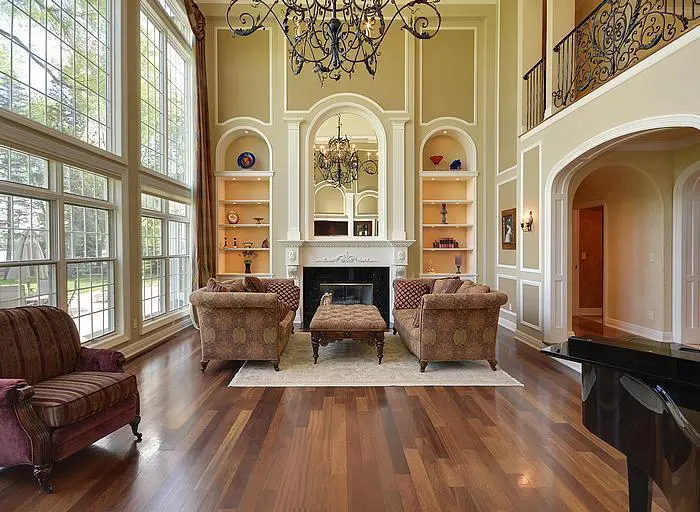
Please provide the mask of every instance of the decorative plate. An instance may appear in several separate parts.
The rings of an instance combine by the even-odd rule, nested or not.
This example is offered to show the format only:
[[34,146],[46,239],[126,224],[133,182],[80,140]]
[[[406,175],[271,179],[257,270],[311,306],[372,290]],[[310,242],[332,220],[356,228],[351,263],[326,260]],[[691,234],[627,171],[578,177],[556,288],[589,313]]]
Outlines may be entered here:
[[226,215],[227,221],[231,224],[238,224],[239,220],[239,216],[237,212],[233,211],[229,211]]
[[255,157],[253,153],[247,151],[242,153],[238,156],[237,163],[240,168],[245,169],[249,169],[253,167],[255,163]]

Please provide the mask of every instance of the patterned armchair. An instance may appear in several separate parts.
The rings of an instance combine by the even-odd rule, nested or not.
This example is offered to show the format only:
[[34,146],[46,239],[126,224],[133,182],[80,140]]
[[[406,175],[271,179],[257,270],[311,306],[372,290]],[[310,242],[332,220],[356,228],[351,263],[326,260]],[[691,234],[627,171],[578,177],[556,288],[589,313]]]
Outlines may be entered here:
[[261,289],[257,292],[249,292],[207,291],[206,287],[195,291],[190,295],[193,323],[200,332],[202,354],[201,369],[204,372],[211,359],[228,360],[250,360],[271,361],[276,371],[279,371],[279,362],[293,331],[293,322],[299,305],[300,291],[292,279],[259,279]]
[[487,286],[474,284],[470,281],[464,281],[456,293],[432,293],[435,280],[421,279],[395,280],[394,330],[400,337],[407,349],[419,359],[421,373],[431,361],[487,360],[495,372],[497,364],[496,357],[496,337],[500,307],[508,301],[507,295],[501,292],[490,290]]
[[33,465],[34,473],[42,490],[47,493],[54,491],[49,479],[53,463],[62,460],[123,426],[129,424],[138,442],[142,439],[138,429],[140,418],[139,396],[135,376],[123,372],[124,357],[120,352],[81,347],[79,335],[71,317],[62,310],[47,306],[0,310],[0,386],[0,466]]

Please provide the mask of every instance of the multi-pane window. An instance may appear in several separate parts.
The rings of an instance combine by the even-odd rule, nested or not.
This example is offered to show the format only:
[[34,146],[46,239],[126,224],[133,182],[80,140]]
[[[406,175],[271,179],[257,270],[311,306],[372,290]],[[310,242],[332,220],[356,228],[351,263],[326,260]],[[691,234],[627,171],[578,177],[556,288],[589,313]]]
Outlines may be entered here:
[[[59,163],[50,164],[47,160],[0,146],[0,185],[5,192],[0,192],[0,308],[30,305],[53,305],[65,308],[74,319],[82,340],[87,341],[115,331],[115,277],[113,213],[114,201],[110,180],[103,176]],[[64,229],[56,229],[52,224],[52,219],[62,220]],[[57,283],[58,269],[65,271],[65,282]],[[53,190],[53,183],[57,184],[58,190]],[[55,171],[57,179],[50,179]]]
[[191,288],[190,227],[190,217],[189,208],[187,204],[143,193],[141,201],[142,208],[141,227],[142,277],[142,319],[147,320],[185,307],[188,303],[188,296]]
[[[141,127],[141,166],[186,184],[190,183],[193,150],[192,127],[192,104],[194,92],[191,76],[191,47],[183,44],[180,36],[169,32],[165,25],[149,12],[142,10],[140,19]],[[166,13],[179,9],[167,2]]]
[[111,109],[111,23],[112,17],[111,0],[1,0],[0,5],[0,107],[99,148],[111,151],[112,122]]
[[191,45],[193,41],[193,35],[186,16],[182,10],[176,7],[172,0],[158,0],[158,2],[168,16],[178,29],[183,38]]

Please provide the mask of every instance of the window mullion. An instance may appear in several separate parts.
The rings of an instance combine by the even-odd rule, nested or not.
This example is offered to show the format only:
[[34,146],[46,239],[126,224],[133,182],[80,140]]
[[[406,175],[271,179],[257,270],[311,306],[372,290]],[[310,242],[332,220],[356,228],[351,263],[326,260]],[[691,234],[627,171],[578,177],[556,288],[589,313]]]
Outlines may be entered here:
[[161,79],[161,98],[162,128],[161,132],[162,140],[162,158],[161,163],[164,176],[169,176],[168,169],[168,118],[168,103],[166,99],[167,95],[168,78],[167,45],[168,39],[166,29],[161,26],[162,49],[161,56],[162,68]]
[[59,262],[56,271],[56,280],[57,306],[65,311],[68,311],[67,292],[67,266],[65,250],[65,219],[64,200],[61,194],[63,181],[63,166],[58,163],[52,163],[53,171],[52,173],[54,190],[59,194],[58,198],[55,202],[55,214],[56,222],[54,228],[54,249],[56,250],[55,257]]

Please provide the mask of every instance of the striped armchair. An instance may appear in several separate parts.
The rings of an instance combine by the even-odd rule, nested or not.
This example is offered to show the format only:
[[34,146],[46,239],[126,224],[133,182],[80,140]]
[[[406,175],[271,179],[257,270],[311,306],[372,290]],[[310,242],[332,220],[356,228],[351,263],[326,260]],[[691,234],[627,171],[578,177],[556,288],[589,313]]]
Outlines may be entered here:
[[35,478],[44,492],[50,493],[54,490],[49,480],[53,462],[62,460],[125,425],[130,425],[138,442],[142,439],[138,429],[140,414],[139,396],[135,376],[123,372],[124,356],[116,351],[85,348],[81,346],[79,336],[72,318],[62,310],[47,306],[39,306],[0,310],[0,388],[0,466],[33,465]]

